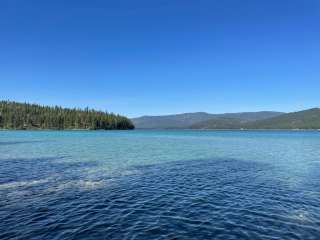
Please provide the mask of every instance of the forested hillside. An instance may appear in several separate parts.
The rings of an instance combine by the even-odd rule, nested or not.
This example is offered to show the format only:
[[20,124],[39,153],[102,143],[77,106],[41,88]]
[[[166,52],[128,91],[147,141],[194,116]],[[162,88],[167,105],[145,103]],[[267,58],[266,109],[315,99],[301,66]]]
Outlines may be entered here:
[[235,113],[213,114],[202,112],[188,113],[171,115],[157,116],[145,116],[137,118],[133,118],[132,120],[136,128],[151,129],[187,128],[235,128],[239,127],[239,123],[249,122],[266,119],[282,115],[285,113],[280,112],[264,111],[259,112],[245,112]]
[[198,123],[190,127],[196,129],[320,129],[320,108],[314,108],[312,109],[306,110],[298,112],[289,113],[266,119],[253,121],[247,121],[245,122],[238,119],[232,119],[228,118],[222,119],[213,119]]
[[43,106],[35,104],[20,103],[9,101],[0,101],[0,128],[5,129],[79,129],[90,129],[94,130],[99,129],[109,130],[118,129],[133,129],[134,126],[128,118],[118,115],[90,109],[75,109],[64,108],[56,106],[56,107]]
[[242,128],[251,129],[320,129],[320,108],[314,108],[312,109],[296,112],[286,114],[276,117],[270,119],[257,121],[250,123],[245,124]]
[[137,128],[143,128],[148,129],[152,128],[159,129],[179,128],[192,129],[320,129],[320,108],[314,108],[312,109],[290,113],[274,112],[270,111],[254,112],[231,113],[219,114],[211,114],[200,112],[161,116],[147,116],[131,119]]
[[197,123],[189,127],[192,129],[241,129],[243,124],[243,121],[239,119],[231,118],[220,118],[216,119],[213,119]]

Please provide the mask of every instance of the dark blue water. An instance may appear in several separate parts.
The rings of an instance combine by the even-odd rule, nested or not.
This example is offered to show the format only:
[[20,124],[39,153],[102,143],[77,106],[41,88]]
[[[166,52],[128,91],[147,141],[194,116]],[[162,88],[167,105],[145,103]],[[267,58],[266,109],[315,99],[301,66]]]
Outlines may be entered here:
[[179,239],[320,239],[320,134],[316,132],[293,133],[289,132],[199,132],[182,131],[151,132],[137,131],[133,132],[0,132],[0,239]]

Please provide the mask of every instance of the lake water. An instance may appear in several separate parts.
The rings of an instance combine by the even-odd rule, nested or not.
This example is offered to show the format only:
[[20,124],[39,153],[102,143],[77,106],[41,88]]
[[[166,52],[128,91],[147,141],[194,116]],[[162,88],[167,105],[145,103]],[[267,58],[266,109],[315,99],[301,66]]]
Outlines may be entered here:
[[320,132],[208,131],[152,131],[134,130],[136,131],[0,131],[0,239],[31,239],[36,240],[55,239],[214,239],[320,239]]

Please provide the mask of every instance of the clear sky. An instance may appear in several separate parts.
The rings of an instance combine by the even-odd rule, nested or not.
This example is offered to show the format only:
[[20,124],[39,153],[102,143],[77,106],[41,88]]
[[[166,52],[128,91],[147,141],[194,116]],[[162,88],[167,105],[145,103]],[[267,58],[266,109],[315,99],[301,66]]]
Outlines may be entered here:
[[0,0],[0,98],[5,99],[71,107],[90,107],[133,116],[202,111],[214,113],[265,110],[291,111],[320,106],[320,0],[151,0],[100,0],[68,0],[45,1],[41,0]]

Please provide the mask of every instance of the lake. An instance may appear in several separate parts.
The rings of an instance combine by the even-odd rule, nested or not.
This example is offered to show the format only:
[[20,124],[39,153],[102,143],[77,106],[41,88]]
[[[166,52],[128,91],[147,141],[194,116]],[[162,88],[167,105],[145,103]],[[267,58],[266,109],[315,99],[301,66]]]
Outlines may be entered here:
[[0,131],[0,239],[51,239],[228,239],[320,239],[320,131],[205,131],[171,130],[136,130],[134,131]]

